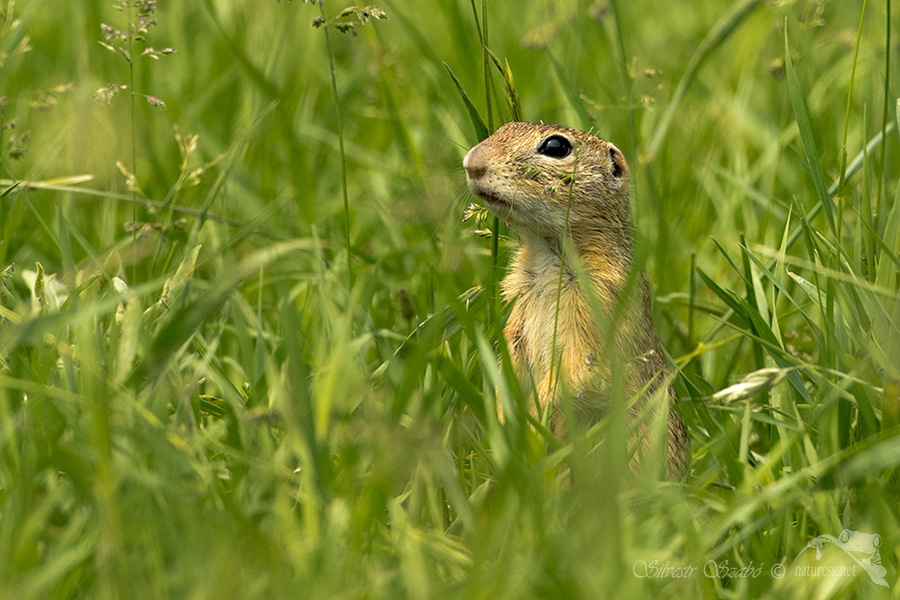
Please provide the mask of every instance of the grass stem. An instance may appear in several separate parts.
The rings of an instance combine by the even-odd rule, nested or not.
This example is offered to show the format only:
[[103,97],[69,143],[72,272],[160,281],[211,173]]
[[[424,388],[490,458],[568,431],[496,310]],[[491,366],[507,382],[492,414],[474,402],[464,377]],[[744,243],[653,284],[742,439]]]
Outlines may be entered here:
[[[485,92],[487,123],[489,134],[495,131],[490,79],[489,38],[487,0],[482,0],[481,6],[482,12],[482,18],[481,23],[483,80]],[[490,312],[492,324],[496,325],[496,304],[499,299],[498,295],[499,267],[498,261],[499,251],[499,239],[500,219],[495,216],[492,223],[491,250],[491,259],[490,290],[489,295],[491,308]]]
[[[867,1],[863,0],[851,71],[843,129],[841,159],[837,196],[836,249],[839,253],[842,233],[844,200],[844,177],[847,161],[847,139],[851,112],[853,91],[858,56]],[[840,255],[835,254],[835,265],[840,264]]]
[[[334,99],[337,124],[339,148],[341,163],[341,178],[343,198],[343,204],[345,219],[345,241],[347,256],[347,268],[348,300],[352,291],[353,281],[351,236],[348,193],[347,170],[340,99],[336,82],[336,70],[333,50],[330,37],[329,27],[327,21],[323,27],[325,34],[326,44],[329,63],[332,91]],[[324,7],[322,2],[318,2],[322,19],[325,19]]]

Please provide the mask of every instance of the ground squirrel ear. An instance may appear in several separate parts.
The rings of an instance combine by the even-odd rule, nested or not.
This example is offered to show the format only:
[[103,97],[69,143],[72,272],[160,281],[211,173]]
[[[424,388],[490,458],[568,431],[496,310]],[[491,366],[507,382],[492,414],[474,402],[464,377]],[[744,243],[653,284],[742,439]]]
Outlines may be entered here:
[[611,167],[611,173],[613,177],[618,178],[623,177],[623,171],[622,167],[623,157],[615,147],[610,146],[609,149],[608,148]]

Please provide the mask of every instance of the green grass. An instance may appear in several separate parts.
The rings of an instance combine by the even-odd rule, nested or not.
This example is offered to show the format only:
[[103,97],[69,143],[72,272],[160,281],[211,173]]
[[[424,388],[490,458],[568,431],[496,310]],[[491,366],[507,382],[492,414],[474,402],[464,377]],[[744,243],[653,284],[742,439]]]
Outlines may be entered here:
[[[0,90],[6,96],[0,180],[0,598],[868,598],[897,597],[900,560],[900,162],[898,158],[896,5],[824,1],[550,2],[381,1],[389,19],[356,26],[357,37],[338,32],[334,19],[347,3],[324,2],[328,32],[308,26],[320,10],[300,2],[159,2],[148,44],[176,54],[134,59],[134,89],[165,102],[165,109],[120,89],[109,105],[91,100],[98,88],[132,81],[128,61],[101,47],[101,22],[123,30],[127,19],[106,0],[2,2]],[[492,241],[473,235],[460,160],[478,135],[445,62],[486,124],[510,120],[504,81],[479,42],[489,27],[490,50],[512,70],[523,117],[592,130],[621,147],[632,169],[632,207],[639,260],[654,289],[654,318],[677,373],[678,406],[691,436],[691,472],[684,482],[661,482],[649,467],[636,475],[628,469],[623,411],[570,441],[554,441],[525,424],[521,394],[498,354],[500,320],[507,309],[493,295]],[[887,589],[863,574],[843,578],[791,576],[791,566],[813,537],[847,530],[879,534]],[[778,368],[748,397],[714,395],[762,368]],[[697,569],[685,578],[636,578],[639,562]],[[707,561],[762,569],[758,577],[703,576]],[[515,235],[488,222],[497,234],[500,271],[508,260]],[[501,426],[494,410],[498,393],[513,415]],[[783,580],[770,575],[779,561],[790,569]],[[485,64],[494,106],[485,107]]]

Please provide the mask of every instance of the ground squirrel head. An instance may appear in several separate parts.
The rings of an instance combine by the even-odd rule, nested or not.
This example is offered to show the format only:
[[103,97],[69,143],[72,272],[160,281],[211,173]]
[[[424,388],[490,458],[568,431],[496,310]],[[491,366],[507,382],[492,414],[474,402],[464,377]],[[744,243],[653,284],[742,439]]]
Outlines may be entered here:
[[629,170],[623,155],[614,145],[585,132],[554,125],[512,122],[498,129],[494,134],[470,150],[463,161],[470,189],[493,214],[506,222],[524,236],[548,239],[561,239],[565,228],[566,214],[571,199],[569,225],[573,235],[586,229],[587,234],[628,234],[630,226],[628,216],[628,192]]

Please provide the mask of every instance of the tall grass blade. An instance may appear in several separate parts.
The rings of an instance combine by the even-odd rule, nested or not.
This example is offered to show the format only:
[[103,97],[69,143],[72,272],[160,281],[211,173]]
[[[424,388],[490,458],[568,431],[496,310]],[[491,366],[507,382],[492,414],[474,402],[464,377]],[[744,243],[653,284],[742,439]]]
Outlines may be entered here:
[[486,49],[492,61],[504,79],[504,83],[507,96],[507,102],[511,117],[513,121],[523,121],[520,102],[513,75],[508,60],[505,63],[505,68],[498,58],[490,49]]
[[553,53],[548,50],[547,55],[549,58],[561,87],[572,109],[575,110],[581,121],[581,126],[585,129],[591,129],[593,126],[593,121],[584,104],[579,94],[568,78],[563,67]]
[[[887,218],[884,237],[884,245],[877,263],[875,286],[887,290],[896,290],[898,269],[897,264],[900,253],[900,185],[899,183],[894,196],[893,206]],[[887,306],[890,311],[894,301],[887,298]]]
[[785,25],[785,63],[790,99],[806,155],[807,162],[819,199],[825,211],[827,223],[833,235],[837,233],[835,222],[835,211],[831,195],[826,187],[824,175],[813,135],[808,113],[792,62],[788,40],[787,28]]
[[488,128],[467,95],[459,81],[447,63],[443,64],[454,83],[466,108],[475,133],[476,142],[479,142],[487,138],[490,134]]
[[662,147],[676,113],[684,96],[696,77],[698,70],[706,60],[723,42],[727,40],[747,17],[758,7],[762,4],[762,0],[742,0],[735,4],[731,8],[716,24],[703,40],[691,58],[661,119],[641,160],[648,163],[654,159]]

